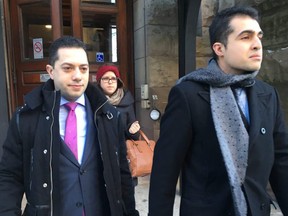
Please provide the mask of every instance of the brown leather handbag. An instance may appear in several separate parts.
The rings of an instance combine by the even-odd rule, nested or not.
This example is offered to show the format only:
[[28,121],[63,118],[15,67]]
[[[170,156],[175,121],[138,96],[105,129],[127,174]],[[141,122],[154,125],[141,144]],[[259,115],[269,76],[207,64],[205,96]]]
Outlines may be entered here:
[[141,129],[140,132],[140,136],[139,140],[126,140],[127,152],[127,158],[129,162],[130,169],[132,177],[138,177],[145,176],[151,173],[153,158],[154,151],[155,145],[155,141],[151,140],[150,141]]

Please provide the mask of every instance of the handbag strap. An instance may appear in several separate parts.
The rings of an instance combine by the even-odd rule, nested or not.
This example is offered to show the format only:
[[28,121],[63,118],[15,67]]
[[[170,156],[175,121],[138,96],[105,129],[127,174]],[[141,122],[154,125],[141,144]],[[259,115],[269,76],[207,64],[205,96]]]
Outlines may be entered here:
[[[143,131],[141,130],[139,130],[140,135],[140,139],[139,139],[140,141],[142,137],[143,138],[150,150],[153,152],[153,150],[151,146],[150,141]],[[142,152],[141,150],[138,146],[138,144],[136,140],[131,139],[132,142],[135,147],[136,145],[136,147],[141,154]]]
[[143,131],[141,130],[139,130],[140,136],[142,136],[145,141],[150,149],[152,152],[153,150],[151,147],[150,141]]
[[139,130],[140,135],[149,145],[149,139],[148,138],[142,130]]

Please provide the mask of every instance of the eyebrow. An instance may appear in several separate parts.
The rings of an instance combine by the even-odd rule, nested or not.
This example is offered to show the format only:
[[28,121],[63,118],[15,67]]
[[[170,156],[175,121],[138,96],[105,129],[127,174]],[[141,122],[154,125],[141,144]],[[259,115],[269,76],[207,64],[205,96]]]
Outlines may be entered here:
[[[63,66],[64,65],[75,66],[75,64],[74,63],[64,62],[60,65]],[[89,66],[89,63],[82,63],[84,64],[80,64],[79,66]]]
[[[253,30],[245,30],[241,32],[237,35],[240,36],[246,33],[251,34],[253,34],[257,32]],[[262,30],[258,32],[257,35],[262,35],[263,37],[264,33]]]

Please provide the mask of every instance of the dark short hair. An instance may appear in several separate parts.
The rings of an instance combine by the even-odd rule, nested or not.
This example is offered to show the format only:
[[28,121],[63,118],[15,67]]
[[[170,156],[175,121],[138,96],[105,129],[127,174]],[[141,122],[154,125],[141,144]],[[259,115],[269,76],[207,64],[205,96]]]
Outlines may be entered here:
[[64,36],[55,40],[51,45],[49,49],[49,64],[54,67],[55,62],[57,61],[59,57],[58,54],[58,50],[61,48],[82,48],[86,53],[87,54],[86,46],[84,42],[79,39],[72,36]]
[[227,8],[217,13],[212,22],[209,28],[210,41],[210,45],[213,52],[213,57],[217,59],[217,56],[214,51],[213,48],[213,44],[217,42],[218,42],[222,43],[225,47],[227,45],[228,35],[232,33],[234,29],[231,28],[230,23],[232,19],[236,16],[248,16],[256,20],[259,24],[259,18],[258,11],[255,9],[251,7],[247,7],[233,6],[234,7]]

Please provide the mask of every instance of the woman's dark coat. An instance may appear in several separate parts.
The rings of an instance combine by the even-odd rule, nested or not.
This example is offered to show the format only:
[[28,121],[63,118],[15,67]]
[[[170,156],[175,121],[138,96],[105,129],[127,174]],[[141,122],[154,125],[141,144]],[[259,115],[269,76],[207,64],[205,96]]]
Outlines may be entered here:
[[135,113],[134,108],[134,99],[130,91],[129,91],[125,89],[124,91],[124,95],[122,99],[119,104],[115,106],[119,111],[120,111],[123,124],[125,128],[125,132],[126,136],[127,139],[131,138],[135,140],[137,140],[139,137],[139,133],[133,134],[129,133],[129,129],[132,123],[136,121]]
[[[149,216],[172,216],[176,185],[181,170],[182,175],[181,182],[181,195],[180,216],[223,216],[234,215],[231,193],[226,170],[221,152],[214,127],[210,105],[209,86],[191,81],[185,81],[172,88],[164,115],[161,121],[160,136],[155,148],[153,166],[150,182],[149,207]],[[271,199],[266,190],[269,179],[278,202],[284,215],[288,215],[288,138],[283,115],[280,106],[278,94],[274,88],[260,81],[256,81],[255,85],[247,89],[247,95],[249,103],[250,117],[248,164],[244,188],[252,216],[270,216],[270,207]]]
[[[60,189],[58,184],[59,180],[59,163],[60,145],[55,145],[55,137],[59,136],[59,115],[60,93],[54,90],[53,80],[49,80],[48,82],[34,90],[25,96],[25,105],[17,111],[12,120],[4,146],[4,152],[0,166],[0,215],[5,216],[20,215],[21,202],[23,193],[25,192],[29,205],[33,205],[37,210],[37,215],[50,215],[59,216],[59,196]],[[98,88],[94,85],[89,84],[85,92],[94,114],[94,120],[98,133],[98,138],[100,146],[104,170],[103,174],[105,179],[106,189],[112,216],[135,215],[139,215],[135,208],[134,190],[126,156],[126,151],[124,135],[118,111],[108,103],[106,98]],[[41,209],[52,209],[49,214]],[[31,186],[31,175],[33,175],[34,182]]]

